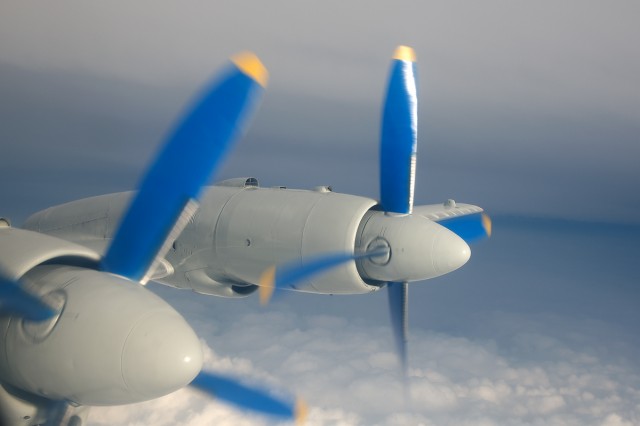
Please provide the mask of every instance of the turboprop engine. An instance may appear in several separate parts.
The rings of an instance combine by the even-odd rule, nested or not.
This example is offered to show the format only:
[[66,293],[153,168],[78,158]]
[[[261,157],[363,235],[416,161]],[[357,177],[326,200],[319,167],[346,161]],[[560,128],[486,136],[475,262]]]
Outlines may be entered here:
[[[201,258],[205,251],[206,277],[219,283],[258,285],[263,271],[272,265],[297,262],[303,264],[319,254],[337,252],[356,254],[384,250],[385,254],[348,263],[297,283],[295,288],[300,291],[330,294],[351,294],[375,291],[388,281],[418,281],[443,275],[460,267],[469,259],[470,249],[464,240],[450,230],[421,215],[397,215],[376,210],[378,204],[373,199],[331,192],[325,186],[313,191],[294,190],[281,188],[258,188],[255,178],[243,178],[224,182],[210,189],[204,197],[199,213],[193,223],[177,241],[176,250],[188,251]],[[190,285],[206,285],[206,282],[197,283],[202,271],[189,266]],[[174,256],[182,258],[182,253],[169,253],[168,261]],[[193,265],[195,258],[182,263]]]
[[202,369],[202,351],[199,339],[183,317],[164,301],[137,283],[118,276],[78,266],[63,265],[62,262],[85,266],[95,261],[98,255],[92,255],[88,249],[45,235],[17,229],[4,229],[2,233],[2,247],[13,247],[12,253],[27,252],[37,265],[22,273],[26,263],[14,262],[11,254],[2,259],[1,266],[4,273],[13,268],[12,275],[18,275],[21,285],[56,310],[57,314],[43,321],[7,316],[0,316],[1,343],[5,356],[0,357],[0,376],[3,382],[30,393],[54,400],[63,400],[82,405],[113,405],[143,401],[159,397],[188,385]]
[[[60,209],[47,209],[26,224],[26,230],[10,228],[8,220],[0,219],[0,390],[0,425],[25,426],[36,424],[83,426],[90,405],[116,405],[153,399],[189,385],[239,407],[274,416],[289,418],[304,417],[305,405],[287,398],[275,397],[263,389],[245,385],[235,378],[202,369],[201,342],[180,314],[143,286],[165,265],[164,256],[196,210],[203,185],[215,171],[233,143],[241,135],[260,98],[267,80],[266,69],[255,55],[246,52],[237,55],[198,98],[168,138],[141,182],[138,193],[83,201],[79,206],[88,208],[69,212],[69,204]],[[109,212],[117,210],[119,215],[115,222],[110,221]],[[67,223],[62,227],[50,226],[60,219]],[[74,244],[74,234],[81,238]]]

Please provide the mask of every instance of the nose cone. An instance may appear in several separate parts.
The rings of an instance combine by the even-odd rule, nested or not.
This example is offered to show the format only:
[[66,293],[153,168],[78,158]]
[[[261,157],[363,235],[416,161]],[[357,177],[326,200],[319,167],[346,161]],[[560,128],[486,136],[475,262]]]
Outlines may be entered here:
[[168,394],[189,384],[201,370],[203,359],[201,344],[194,332],[182,317],[176,311],[164,310],[149,315],[135,325],[128,337],[122,352],[122,373],[124,381],[129,391],[137,393],[144,399],[152,399]]
[[377,281],[396,282],[409,282],[429,279],[446,274],[464,265],[470,257],[470,249],[466,242],[453,232],[437,223],[424,217],[415,215],[397,216],[392,216],[379,212],[372,212],[367,218],[359,240],[364,243],[360,251],[367,251],[381,245],[387,245],[390,253],[386,258],[379,258],[363,259],[358,265],[359,271],[363,277]]
[[470,248],[464,240],[454,233],[443,227],[437,234],[433,244],[433,248],[432,257],[433,265],[438,275],[446,274],[455,270],[461,267],[469,260],[471,252]]

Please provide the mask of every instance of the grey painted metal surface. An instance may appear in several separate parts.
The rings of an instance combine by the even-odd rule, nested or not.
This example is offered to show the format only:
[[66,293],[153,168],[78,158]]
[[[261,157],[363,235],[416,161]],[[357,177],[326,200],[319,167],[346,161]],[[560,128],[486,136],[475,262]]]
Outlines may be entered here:
[[0,231],[0,267],[4,276],[19,281],[22,287],[60,312],[49,320],[36,322],[10,316],[0,316],[0,377],[1,423],[30,425],[53,419],[60,424],[72,424],[85,418],[87,410],[69,406],[66,401],[83,405],[111,405],[151,399],[161,396],[187,385],[200,372],[202,357],[200,342],[187,322],[166,302],[140,285],[124,278],[95,270],[99,256],[95,251],[81,245],[33,231],[3,227]]
[[0,270],[5,278],[17,280],[34,267],[47,261],[59,258],[66,258],[66,261],[97,263],[99,256],[96,252],[82,245],[65,240],[51,237],[35,232],[7,227],[0,229],[1,242],[0,247]]
[[0,319],[0,329],[4,330],[2,346],[6,349],[0,358],[0,375],[7,383],[34,394],[55,400],[65,400],[84,405],[112,405],[152,399],[186,386],[200,371],[202,360],[201,346],[195,334],[183,318],[164,301],[138,284],[113,275],[76,267],[56,265],[42,265],[34,268],[22,277],[23,285],[46,301],[63,309],[58,316],[43,322],[33,322],[5,317]]

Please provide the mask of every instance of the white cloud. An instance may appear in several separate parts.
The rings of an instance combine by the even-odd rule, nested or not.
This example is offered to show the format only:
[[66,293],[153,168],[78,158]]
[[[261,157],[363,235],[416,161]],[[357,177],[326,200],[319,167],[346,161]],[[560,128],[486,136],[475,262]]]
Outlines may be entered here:
[[[209,369],[232,372],[276,388],[287,388],[304,396],[311,406],[309,425],[532,425],[543,424],[566,425],[630,425],[640,423],[640,378],[632,365],[611,363],[582,349],[577,349],[545,332],[546,324],[540,324],[536,332],[529,330],[521,336],[515,335],[508,347],[492,341],[471,339],[417,330],[412,334],[410,360],[411,402],[405,406],[394,355],[390,352],[389,329],[353,320],[324,316],[305,317],[289,312],[252,313],[241,307],[232,320],[224,311],[204,317],[195,309],[191,322],[206,341],[206,364]],[[121,424],[132,425],[271,424],[271,420],[245,414],[206,398],[192,390],[183,390],[153,402],[124,407],[94,409],[90,417],[91,425]],[[207,344],[219,347],[219,352],[212,351]],[[183,308],[194,308],[195,304],[188,302]]]

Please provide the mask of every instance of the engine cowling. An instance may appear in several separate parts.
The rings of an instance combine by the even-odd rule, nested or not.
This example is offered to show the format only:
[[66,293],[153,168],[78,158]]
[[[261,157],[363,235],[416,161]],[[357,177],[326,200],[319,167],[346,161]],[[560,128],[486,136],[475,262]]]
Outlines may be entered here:
[[[0,252],[12,251],[11,240],[21,241],[20,250],[27,254],[30,243],[42,243],[31,248],[38,258],[38,264],[16,277],[26,289],[59,309],[61,313],[49,320],[37,322],[9,316],[0,317],[1,341],[0,380],[22,390],[54,400],[66,400],[83,405],[111,405],[137,402],[152,399],[172,392],[188,384],[200,371],[202,364],[202,352],[199,340],[184,318],[165,302],[142,286],[121,277],[80,266],[63,265],[64,260],[82,264],[81,249],[71,247],[66,257],[63,248],[71,244],[56,238],[21,230],[12,229],[11,237],[0,239]],[[42,248],[48,246],[57,247],[48,257]],[[90,255],[84,261],[91,262],[94,256]]]
[[[325,190],[307,191],[284,189],[256,189],[239,190],[224,203],[217,203],[223,206],[214,223],[213,252],[208,270],[214,280],[224,281],[233,280],[257,285],[262,272],[268,267],[298,259],[302,262],[315,255],[330,252],[353,252],[359,224],[366,212],[375,205],[375,201],[367,198],[335,193]],[[354,263],[350,263],[313,278],[299,286],[300,290],[331,294],[365,293],[377,290],[377,286],[370,285],[362,279]]]

